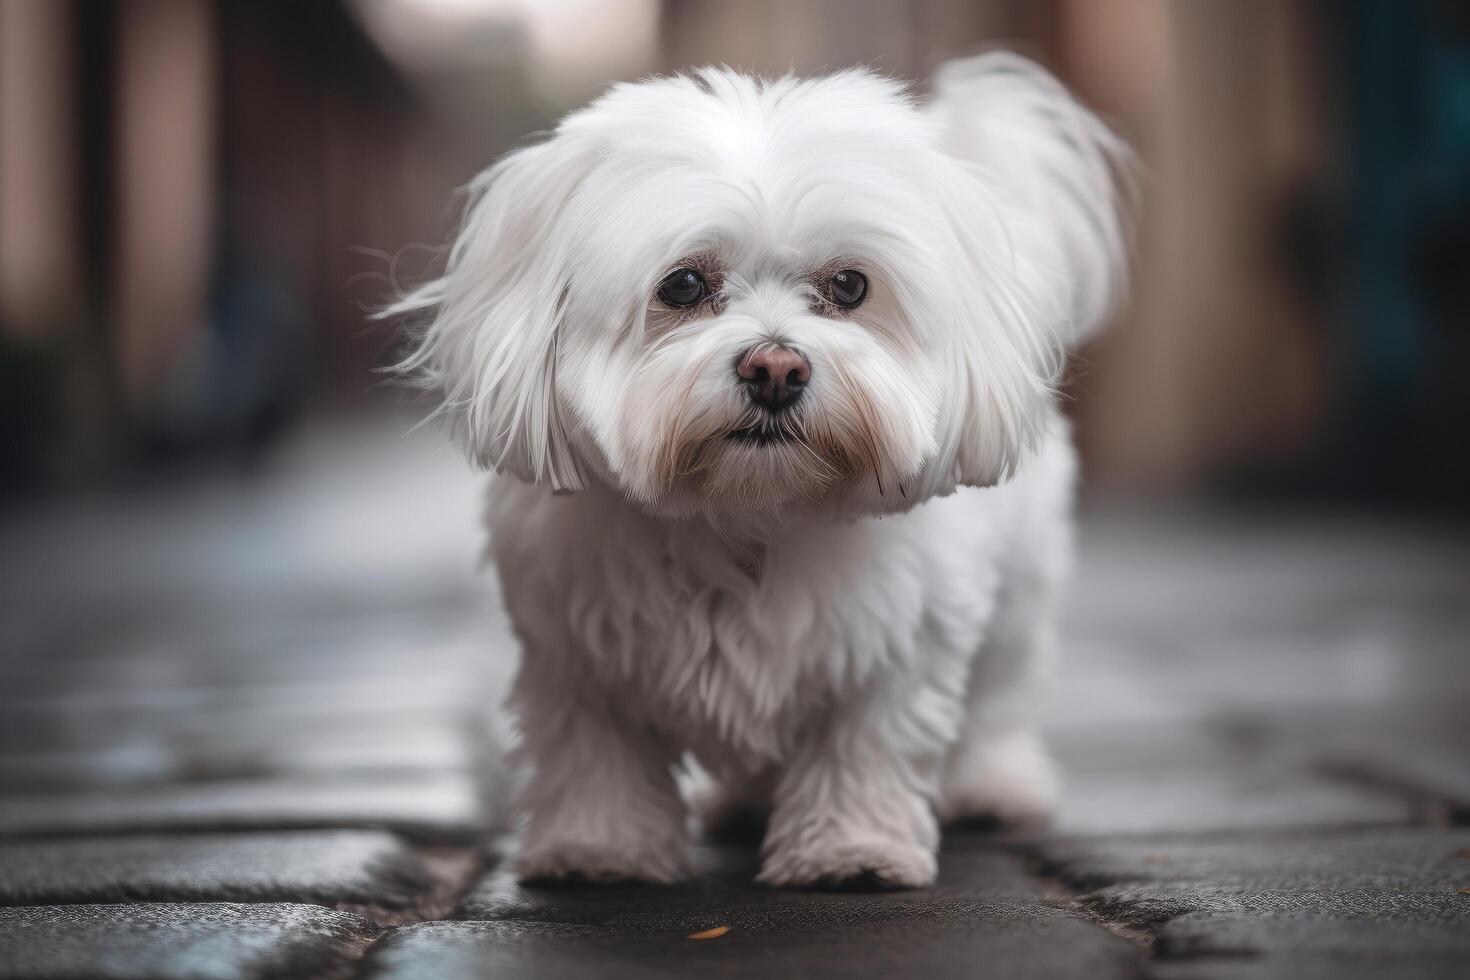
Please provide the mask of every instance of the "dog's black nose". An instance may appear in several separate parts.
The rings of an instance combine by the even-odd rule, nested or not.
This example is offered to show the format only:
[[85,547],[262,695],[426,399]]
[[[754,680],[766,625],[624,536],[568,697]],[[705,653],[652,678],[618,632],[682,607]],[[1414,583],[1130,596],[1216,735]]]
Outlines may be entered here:
[[753,401],[773,412],[782,410],[794,403],[812,376],[810,363],[800,352],[779,344],[768,343],[755,346],[744,352],[737,361],[736,371]]

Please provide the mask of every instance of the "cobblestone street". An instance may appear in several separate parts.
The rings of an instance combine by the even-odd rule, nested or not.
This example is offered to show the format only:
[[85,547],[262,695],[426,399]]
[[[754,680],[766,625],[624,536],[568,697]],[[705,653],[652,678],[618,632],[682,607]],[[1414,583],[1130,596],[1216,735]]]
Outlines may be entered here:
[[[0,526],[0,977],[534,977],[538,976],[1351,978],[1465,976],[1470,963],[1470,541],[1463,533],[1332,514],[1089,507],[1047,723],[1066,775],[1066,799],[1053,829],[1029,836],[968,829],[947,835],[936,889],[892,894],[782,892],[753,885],[754,845],[703,846],[698,878],[676,887],[520,888],[482,848],[505,804],[495,725],[486,717],[513,668],[513,646],[486,579],[477,576],[476,483],[457,455],[379,427],[313,427],[248,479],[235,474],[13,509]],[[717,939],[687,938],[724,925]]]

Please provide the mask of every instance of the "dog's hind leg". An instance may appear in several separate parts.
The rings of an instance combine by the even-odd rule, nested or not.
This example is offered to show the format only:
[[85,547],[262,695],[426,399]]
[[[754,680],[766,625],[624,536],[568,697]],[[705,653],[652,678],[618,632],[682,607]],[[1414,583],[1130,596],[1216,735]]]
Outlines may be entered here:
[[1034,824],[1048,820],[1054,808],[1059,788],[1055,767],[1035,727],[1035,706],[1039,682],[1047,672],[1053,646],[1055,591],[1053,582],[1029,576],[1013,582],[1002,595],[989,635],[972,666],[966,694],[966,713],[959,738],[947,757],[938,810],[943,822],[989,817],[1007,824]]

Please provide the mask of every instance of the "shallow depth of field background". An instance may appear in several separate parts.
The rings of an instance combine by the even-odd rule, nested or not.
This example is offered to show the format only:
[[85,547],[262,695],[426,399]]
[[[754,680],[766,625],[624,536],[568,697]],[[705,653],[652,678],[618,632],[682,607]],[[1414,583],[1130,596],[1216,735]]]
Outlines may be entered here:
[[[1152,976],[1459,976],[1470,952],[1470,710],[1470,455],[1466,445],[1470,332],[1470,1],[1450,0],[0,0],[0,974],[56,976],[567,976],[576,970],[775,975]],[[378,384],[393,335],[366,312],[434,271],[457,221],[459,187],[501,153],[617,80],[718,61],[769,73],[863,64],[923,83],[938,63],[1001,44],[1045,62],[1138,149],[1141,195],[1132,296],[1109,330],[1073,359],[1066,395],[1085,463],[1079,559],[1041,724],[1066,776],[1056,827],[1025,839],[962,831],[948,838],[939,888],[913,896],[804,896],[753,888],[754,848],[703,848],[700,879],[672,890],[522,889],[496,860],[509,796],[496,713],[518,654],[490,577],[478,569],[480,476],[431,427],[409,432],[425,408]],[[683,938],[723,922],[735,927],[713,945]]]
[[195,0],[3,0],[0,15],[0,483],[9,501],[242,464],[245,475],[304,419],[374,411],[390,400],[372,389],[388,335],[365,327],[363,310],[385,298],[389,275],[408,285],[431,269],[456,220],[455,189],[489,161],[615,80],[717,61],[770,73],[863,63],[920,83],[941,60],[1004,44],[1043,60],[1135,145],[1145,166],[1134,294],[1110,332],[1076,359],[1070,388],[1091,494],[1306,498],[1362,506],[1453,511],[1470,486],[1464,435],[1470,246],[1470,17],[1459,3],[1105,0],[881,2],[877,0],[384,0],[224,3]]

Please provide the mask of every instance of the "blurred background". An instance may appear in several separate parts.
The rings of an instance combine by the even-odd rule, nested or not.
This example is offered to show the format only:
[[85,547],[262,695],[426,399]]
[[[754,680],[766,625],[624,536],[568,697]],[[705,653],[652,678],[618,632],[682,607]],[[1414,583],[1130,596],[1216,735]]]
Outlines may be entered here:
[[[1074,358],[1067,390],[1085,467],[1080,569],[1063,621],[1065,660],[1044,720],[1068,778],[1058,826],[1069,835],[1292,832],[1470,823],[1470,603],[1470,429],[1470,3],[1456,0],[263,0],[0,0],[0,962],[7,906],[129,901],[187,902],[303,902],[361,911],[380,924],[445,917],[473,882],[522,902],[481,850],[506,802],[492,717],[516,655],[490,576],[477,573],[481,477],[431,428],[407,434],[423,410],[377,384],[393,336],[365,313],[434,271],[459,217],[459,187],[497,156],[618,80],[717,61],[772,74],[864,63],[923,84],[940,61],[1004,44],[1042,60],[1136,147],[1144,168],[1132,297],[1109,330]],[[100,976],[126,929],[106,928],[94,959],[59,967],[40,952],[44,975]],[[166,975],[237,975],[190,962]],[[298,975],[257,965],[238,975]]]
[[1092,492],[1293,496],[1445,509],[1464,501],[1470,480],[1463,429],[1469,395],[1460,380],[1470,335],[1470,10],[1463,2],[1156,0],[751,0],[374,0],[228,3],[205,0],[0,0],[0,483],[8,497],[103,484],[208,460],[252,463],[306,419],[370,411],[384,403],[371,372],[390,338],[365,323],[364,310],[432,269],[457,217],[456,189],[489,161],[616,80],[716,61],[768,73],[865,63],[921,83],[940,61],[1001,43],[1041,59],[1135,144],[1146,167],[1134,294],[1118,323],[1074,364],[1072,402]]

